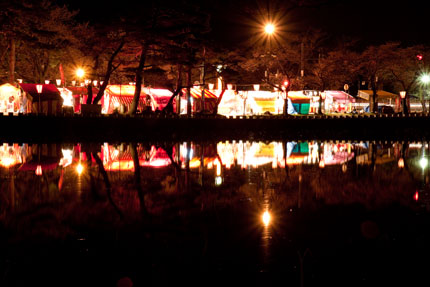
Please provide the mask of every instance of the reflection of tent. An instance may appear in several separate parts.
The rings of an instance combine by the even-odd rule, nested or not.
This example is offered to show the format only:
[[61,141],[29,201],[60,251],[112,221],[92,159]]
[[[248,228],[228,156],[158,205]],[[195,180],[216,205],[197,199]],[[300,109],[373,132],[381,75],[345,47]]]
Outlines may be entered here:
[[[115,149],[113,146],[105,144],[102,149],[103,164],[106,171],[134,171],[134,166],[133,159],[129,150],[121,152]],[[168,155],[164,150],[160,148],[156,149],[155,146],[152,146],[150,152],[146,153],[142,150],[138,150],[138,157],[140,166],[153,167],[164,167],[172,164]]]
[[[31,112],[35,113],[40,111],[40,113],[51,115],[51,114],[55,114],[61,112],[62,105],[63,99],[62,99],[58,90],[55,85],[51,84],[41,84],[42,90],[40,94],[38,93],[36,88],[37,84],[25,84],[21,83],[20,85],[26,96],[32,103]],[[39,99],[41,107],[39,111]]]
[[354,153],[352,152],[351,151],[351,144],[325,144],[324,147],[324,161],[325,165],[332,165],[341,164],[350,160],[354,157]]
[[288,165],[297,164],[301,164],[309,155],[309,146],[308,142],[299,142],[301,143],[293,142],[287,142],[286,147],[287,147],[286,160]]
[[27,99],[21,99],[21,93],[20,89],[10,84],[7,83],[0,86],[0,113],[4,113],[15,112],[21,111],[21,112],[25,111],[26,105],[25,106],[26,100]]
[[37,167],[37,166],[41,165],[42,171],[50,170],[54,170],[58,165],[59,160],[58,158],[46,157],[42,157],[41,160],[36,160],[34,159],[30,161],[23,164],[19,169],[21,171],[36,171]]

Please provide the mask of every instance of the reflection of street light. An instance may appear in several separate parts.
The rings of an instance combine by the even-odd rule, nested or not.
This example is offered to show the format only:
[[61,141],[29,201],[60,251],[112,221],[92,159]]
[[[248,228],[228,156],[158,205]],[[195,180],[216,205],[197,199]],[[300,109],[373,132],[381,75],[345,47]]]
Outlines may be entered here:
[[83,173],[84,168],[82,164],[80,163],[79,162],[76,168],[76,170],[79,176],[80,175]]
[[38,116],[40,112],[41,99],[40,101],[40,99],[42,91],[43,85],[39,84],[38,85],[37,83],[36,88],[38,95]]
[[262,220],[265,227],[266,227],[270,224],[271,218],[271,213],[270,215],[269,211],[266,210],[266,212],[265,210],[262,216]]
[[428,162],[427,158],[423,157],[419,160],[419,164],[423,170],[427,167],[428,163]]
[[402,113],[403,115],[407,114],[407,109],[405,97],[406,97],[406,91],[400,91],[400,95],[403,109],[402,107]]

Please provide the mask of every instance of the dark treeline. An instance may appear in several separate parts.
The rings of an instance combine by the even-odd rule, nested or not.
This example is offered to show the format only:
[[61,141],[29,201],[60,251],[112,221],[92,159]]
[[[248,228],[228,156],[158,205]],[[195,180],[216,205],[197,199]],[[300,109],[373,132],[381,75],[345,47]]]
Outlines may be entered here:
[[[253,89],[252,84],[262,84],[261,89],[280,88],[285,81],[289,82],[288,90],[314,89],[319,91],[343,89],[344,84],[349,84],[349,93],[354,94],[360,89],[369,89],[375,91],[368,101],[372,110],[377,111],[377,90],[385,90],[395,93],[406,91],[407,97],[416,97],[425,102],[427,95],[421,88],[420,75],[427,70],[426,60],[429,55],[429,48],[424,45],[411,45],[407,43],[395,42],[364,46],[355,40],[341,38],[335,40],[323,30],[305,29],[290,31],[282,30],[269,37],[262,32],[262,28],[251,28],[247,41],[240,40],[232,46],[228,25],[224,33],[230,41],[222,42],[214,38],[214,30],[220,31],[219,23],[215,20],[224,9],[230,9],[226,3],[204,4],[194,1],[145,1],[144,7],[140,4],[117,7],[94,7],[93,18],[88,16],[92,10],[80,11],[66,1],[0,1],[0,81],[14,83],[19,79],[31,83],[42,83],[46,80],[64,79],[66,86],[73,81],[82,82],[86,79],[104,81],[97,95],[92,95],[91,80],[88,86],[89,95],[87,104],[99,103],[107,84],[136,82],[135,98],[129,113],[136,113],[141,85],[170,89],[175,95],[180,95],[183,88],[189,87],[197,82],[201,85],[216,83],[221,76],[223,87],[229,82],[239,89]],[[250,23],[266,12],[264,7],[245,7],[237,12],[240,19],[250,18]],[[288,5],[274,8],[289,15],[293,15],[303,1],[286,1]],[[84,78],[78,78],[76,71],[80,66],[86,71]],[[307,6],[315,5],[322,1],[304,1]]]

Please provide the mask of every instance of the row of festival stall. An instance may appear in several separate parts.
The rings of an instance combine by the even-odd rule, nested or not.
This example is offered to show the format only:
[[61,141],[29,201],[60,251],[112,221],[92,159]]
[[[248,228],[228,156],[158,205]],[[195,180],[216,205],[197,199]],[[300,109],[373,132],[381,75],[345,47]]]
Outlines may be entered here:
[[[37,84],[21,83],[17,86],[6,84],[0,86],[0,113],[6,114],[31,113],[54,114],[61,113],[64,107],[70,107],[74,113],[80,113],[88,98],[88,88],[80,86],[57,87],[53,84]],[[238,91],[230,89],[224,90],[204,90],[193,86],[190,90],[191,106],[192,112],[202,111],[202,106],[204,102],[204,110],[212,112],[218,104],[218,113],[227,116],[259,115],[264,114],[283,114],[285,99],[285,91]],[[325,91],[321,96],[315,91],[289,91],[287,100],[288,106],[288,114],[308,114],[317,112],[321,103],[323,112],[349,112],[353,109],[355,101],[354,97],[342,91]],[[99,103],[103,114],[110,114],[116,112],[125,112],[130,108],[135,91],[135,85],[108,85]],[[146,87],[142,87],[137,109],[139,113],[148,109],[152,111],[162,110],[168,103],[173,94],[171,90]],[[183,89],[181,98],[172,101],[173,111],[178,111],[182,114],[187,114],[187,90]],[[97,87],[93,87],[92,92],[94,96],[100,91]]]

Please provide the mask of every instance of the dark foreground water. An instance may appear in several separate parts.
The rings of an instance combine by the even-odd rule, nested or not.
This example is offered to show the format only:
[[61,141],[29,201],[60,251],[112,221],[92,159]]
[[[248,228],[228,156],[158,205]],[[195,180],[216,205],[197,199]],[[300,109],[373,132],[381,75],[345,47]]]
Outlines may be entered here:
[[239,286],[250,285],[271,286],[429,286],[430,246],[429,146],[428,142],[318,142],[312,141],[290,142],[262,142],[234,141],[230,142],[49,144],[3,144],[0,149],[0,286]]

